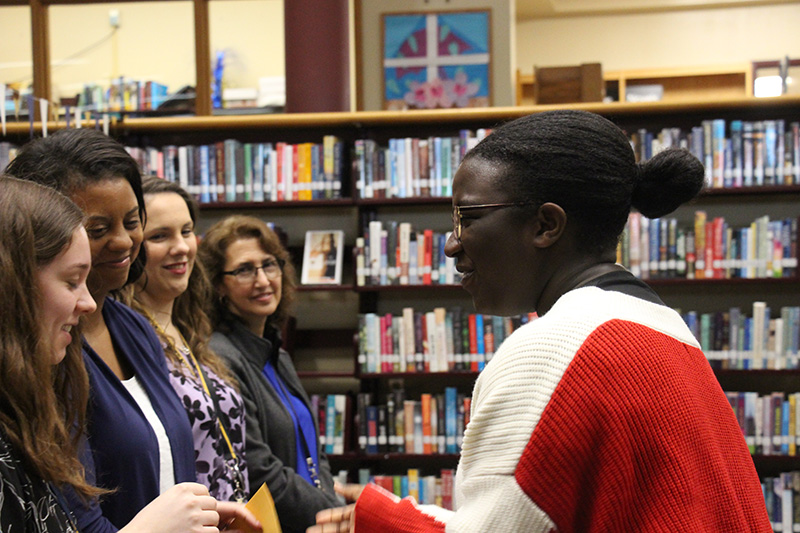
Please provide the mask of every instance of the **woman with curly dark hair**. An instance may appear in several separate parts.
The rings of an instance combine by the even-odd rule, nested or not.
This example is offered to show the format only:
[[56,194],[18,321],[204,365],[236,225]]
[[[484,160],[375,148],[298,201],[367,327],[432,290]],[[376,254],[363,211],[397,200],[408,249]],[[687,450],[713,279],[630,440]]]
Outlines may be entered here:
[[320,445],[318,429],[311,411],[310,403],[288,353],[281,346],[280,329],[288,317],[297,283],[295,270],[285,249],[276,234],[261,220],[246,216],[232,216],[217,223],[207,231],[200,244],[198,255],[208,274],[215,292],[212,314],[215,331],[210,342],[211,348],[224,359],[239,382],[240,391],[245,401],[246,423],[245,451],[247,459],[250,487],[254,490],[266,483],[274,499],[282,530],[286,532],[301,532],[314,523],[315,512],[338,504],[328,461]]

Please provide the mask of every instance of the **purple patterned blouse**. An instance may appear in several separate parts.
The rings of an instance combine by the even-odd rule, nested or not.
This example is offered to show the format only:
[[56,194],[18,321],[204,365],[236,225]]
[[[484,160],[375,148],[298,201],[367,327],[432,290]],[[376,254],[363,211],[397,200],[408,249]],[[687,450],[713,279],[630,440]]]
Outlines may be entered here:
[[[214,402],[206,393],[198,376],[179,362],[167,360],[170,371],[170,381],[189,417],[193,433],[197,482],[207,486],[211,496],[220,501],[231,501],[236,499],[234,488],[234,478],[235,474],[228,445],[221,432],[216,420]],[[245,497],[250,496],[244,452],[245,420],[243,401],[239,393],[208,368],[203,366],[205,374],[209,380],[213,382],[220,408],[219,418],[224,426],[236,455]]]

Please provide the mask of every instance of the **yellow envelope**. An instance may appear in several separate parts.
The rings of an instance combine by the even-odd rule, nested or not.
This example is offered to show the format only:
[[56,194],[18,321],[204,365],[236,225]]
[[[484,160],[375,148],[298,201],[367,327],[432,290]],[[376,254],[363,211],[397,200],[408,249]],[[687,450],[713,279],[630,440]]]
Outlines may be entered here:
[[[262,533],[281,533],[281,529],[273,499],[269,490],[264,483],[245,506],[256,518],[262,524]],[[252,528],[242,519],[236,518],[228,527],[228,529],[239,529],[248,533],[256,533],[256,530]]]

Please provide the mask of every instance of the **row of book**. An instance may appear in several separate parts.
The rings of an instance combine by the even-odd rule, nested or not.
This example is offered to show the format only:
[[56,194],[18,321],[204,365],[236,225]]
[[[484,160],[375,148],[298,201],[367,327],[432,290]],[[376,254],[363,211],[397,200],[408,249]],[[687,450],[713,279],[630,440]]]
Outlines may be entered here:
[[794,306],[782,307],[779,314],[772,316],[771,310],[764,302],[753,302],[751,317],[747,316],[740,308],[736,307],[712,313],[699,313],[692,311],[682,314],[684,320],[700,343],[712,366],[719,369],[737,369],[741,370],[758,369],[800,369],[800,307]]
[[709,218],[705,211],[699,210],[694,213],[693,227],[682,227],[675,218],[661,218],[649,219],[636,212],[631,213],[618,245],[617,261],[631,271],[634,275],[643,279],[683,278],[690,279],[771,278],[792,277],[796,275],[798,260],[798,218],[771,220],[768,215],[760,216],[748,226],[739,228],[731,227],[723,217]]
[[400,498],[413,497],[419,504],[428,505],[436,505],[445,509],[453,510],[453,492],[455,471],[451,469],[441,469],[438,477],[433,475],[421,476],[419,469],[407,469],[406,475],[372,475],[368,469],[358,469],[358,481],[362,486],[372,482]]
[[[785,120],[750,121],[716,119],[707,120],[687,131],[676,128],[664,128],[659,133],[640,128],[629,137],[638,161],[644,161],[665,148],[680,147],[688,149],[705,165],[707,187],[722,188],[800,184],[800,123],[794,122],[787,125]],[[457,168],[467,151],[492,130],[464,130],[454,137],[402,138],[390,139],[387,146],[381,146],[369,138],[355,141],[353,155],[354,180],[358,197],[375,198],[449,196],[452,190],[451,182]]]
[[774,532],[800,532],[800,471],[782,472],[779,476],[763,478],[761,484],[768,515]]
[[117,77],[108,85],[93,83],[84,84],[82,91],[78,95],[78,107],[99,112],[142,111],[156,110],[164,102],[169,98],[167,85],[151,80],[144,80],[122,77]]
[[401,315],[366,313],[359,315],[358,343],[358,362],[361,373],[481,371],[507,336],[520,326],[536,318],[535,313],[512,317],[503,317],[466,312],[459,307],[448,309],[438,307],[431,311],[418,311],[411,307],[404,307]]
[[379,146],[377,142],[371,139],[360,139],[355,141],[353,155],[353,179],[356,185],[356,194],[362,198],[446,197],[452,195],[452,179],[465,153],[492,131],[485,129],[472,130],[461,129],[458,136],[449,137],[407,138],[397,138],[389,139],[388,146]]
[[443,393],[422,393],[418,400],[408,399],[404,389],[397,388],[385,394],[385,402],[377,402],[374,394],[367,392],[359,393],[356,398],[357,407],[355,420],[357,431],[358,451],[368,454],[386,453],[429,454],[460,454],[464,429],[469,421],[471,399],[468,395],[460,394],[455,387],[446,387]]
[[324,451],[328,454],[342,454],[350,448],[349,430],[350,408],[350,396],[343,394],[335,394],[321,395],[315,394],[310,397],[312,409],[312,413],[315,417],[318,424],[320,443]]
[[797,456],[800,442],[800,411],[797,406],[800,401],[800,393],[775,392],[764,395],[749,391],[744,392],[726,391],[725,393],[734,412],[751,453],[755,455]]
[[455,258],[445,256],[444,249],[449,233],[438,232],[431,229],[416,230],[410,222],[387,221],[371,220],[365,227],[363,237],[357,238],[354,251],[356,266],[356,285],[361,286],[411,285],[455,284],[460,282],[461,276],[455,269]]
[[687,131],[676,128],[665,128],[658,132],[650,132],[645,129],[638,130],[630,137],[638,161],[646,160],[662,150],[671,147],[681,147],[689,149],[704,165],[706,186],[714,188],[728,188],[779,185],[800,185],[800,122],[787,123],[783,119],[773,120],[751,121],[715,119],[705,121]]
[[322,143],[243,143],[232,138],[209,145],[165,146],[161,148],[127,147],[128,152],[134,157],[145,175],[153,175],[178,183],[201,203],[318,200],[341,197],[346,165],[343,142],[333,135],[325,135]]
[[[452,178],[465,153],[492,131],[487,129],[465,130],[451,137],[405,138],[390,139],[387,147],[380,146],[373,139],[358,139],[349,148],[337,137],[331,136],[335,149],[327,149],[314,143],[245,143],[232,139],[207,145],[202,156],[176,155],[176,150],[191,152],[200,147],[167,145],[162,147],[130,148],[145,172],[176,180],[196,194],[200,202],[241,201],[274,201],[333,198],[342,196],[342,188],[355,183],[355,197],[377,198],[446,197],[452,194]],[[689,131],[667,127],[656,133],[641,129],[631,134],[631,142],[638,159],[643,160],[668,147],[679,146],[689,149],[705,164],[707,186],[716,188],[753,187],[768,185],[800,185],[800,123],[781,120],[747,121],[706,120]],[[105,111],[123,111],[156,109],[167,97],[166,87],[156,82],[118,78],[107,88],[87,84],[79,99],[79,108]],[[220,159],[221,145],[228,143],[241,153],[229,170],[211,158]],[[204,160],[210,174],[212,162],[225,170],[205,178],[201,173]],[[233,174],[222,180],[218,174]]]

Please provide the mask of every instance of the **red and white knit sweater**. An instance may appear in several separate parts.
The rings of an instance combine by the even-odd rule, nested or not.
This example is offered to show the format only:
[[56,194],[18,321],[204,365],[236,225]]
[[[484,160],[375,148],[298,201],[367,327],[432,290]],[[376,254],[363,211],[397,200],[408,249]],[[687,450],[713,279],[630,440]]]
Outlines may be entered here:
[[478,379],[474,390],[470,423],[466,429],[455,484],[456,512],[416,504],[410,499],[401,500],[374,486],[367,488],[356,503],[356,532],[638,532],[771,532],[758,477],[733,412],[696,340],[674,310],[618,292],[587,286],[565,294],[545,316],[520,328],[504,342]]

